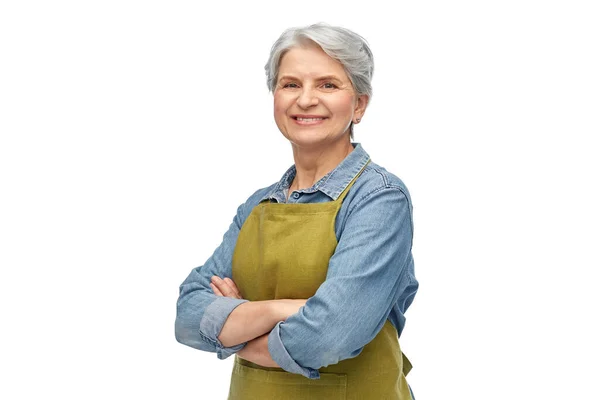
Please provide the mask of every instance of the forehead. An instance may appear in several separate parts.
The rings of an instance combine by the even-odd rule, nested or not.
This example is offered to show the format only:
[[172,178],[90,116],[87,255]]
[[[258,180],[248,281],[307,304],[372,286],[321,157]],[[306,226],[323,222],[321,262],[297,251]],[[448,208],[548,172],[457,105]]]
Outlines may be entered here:
[[292,48],[283,55],[280,62],[279,71],[279,76],[288,75],[293,75],[302,78],[315,78],[326,75],[333,75],[342,80],[347,81],[348,79],[345,71],[341,63],[327,55],[319,46],[307,44],[302,46]]

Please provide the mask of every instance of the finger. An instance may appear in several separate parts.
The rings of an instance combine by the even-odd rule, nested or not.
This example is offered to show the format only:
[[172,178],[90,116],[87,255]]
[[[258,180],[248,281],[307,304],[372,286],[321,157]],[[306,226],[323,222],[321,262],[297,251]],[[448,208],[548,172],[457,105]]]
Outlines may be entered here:
[[238,298],[242,298],[241,294],[234,281],[227,277],[223,279],[233,291]]
[[212,281],[212,282],[225,297],[231,297],[235,298],[235,295],[231,288],[222,279],[217,276],[213,276]]
[[222,292],[219,290],[217,286],[212,283],[210,283],[210,286],[215,294],[218,296],[224,296]]

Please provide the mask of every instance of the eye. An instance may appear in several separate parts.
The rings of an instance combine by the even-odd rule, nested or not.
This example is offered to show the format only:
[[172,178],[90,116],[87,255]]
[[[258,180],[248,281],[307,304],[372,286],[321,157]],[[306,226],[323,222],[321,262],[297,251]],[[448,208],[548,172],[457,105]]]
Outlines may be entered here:
[[299,86],[295,83],[287,83],[282,86],[284,88],[296,88]]
[[323,84],[323,88],[328,89],[334,89],[338,87],[334,84],[330,82],[327,82]]

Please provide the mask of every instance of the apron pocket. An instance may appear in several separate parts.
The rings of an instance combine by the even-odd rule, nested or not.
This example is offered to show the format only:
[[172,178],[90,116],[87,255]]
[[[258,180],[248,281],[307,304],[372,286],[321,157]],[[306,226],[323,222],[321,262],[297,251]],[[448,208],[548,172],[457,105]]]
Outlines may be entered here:
[[320,379],[309,379],[301,375],[277,370],[267,370],[254,368],[235,362],[233,369],[228,400],[278,400],[282,399],[299,400],[313,400],[317,399],[338,400],[346,400],[347,375],[343,374],[324,373],[320,372]]

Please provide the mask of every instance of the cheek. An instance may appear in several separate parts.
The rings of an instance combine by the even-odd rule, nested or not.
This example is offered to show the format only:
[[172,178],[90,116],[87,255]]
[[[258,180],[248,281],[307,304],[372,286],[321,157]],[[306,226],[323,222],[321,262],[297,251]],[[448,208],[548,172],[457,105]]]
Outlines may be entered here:
[[274,112],[275,116],[280,116],[283,112],[284,114],[285,110],[279,103],[275,102],[274,105]]
[[285,99],[285,97],[281,95],[275,94],[274,99],[274,114],[276,118],[279,117],[284,117],[288,107],[287,107]]
[[280,95],[275,94],[274,99],[274,103],[273,114],[275,123],[282,132],[287,131],[287,115],[288,107],[286,106],[285,97]]
[[329,107],[331,111],[341,116],[344,115],[349,115],[353,113],[354,105],[354,97],[346,94],[341,95],[336,97],[335,99],[331,99],[332,101],[328,103],[328,107]]

